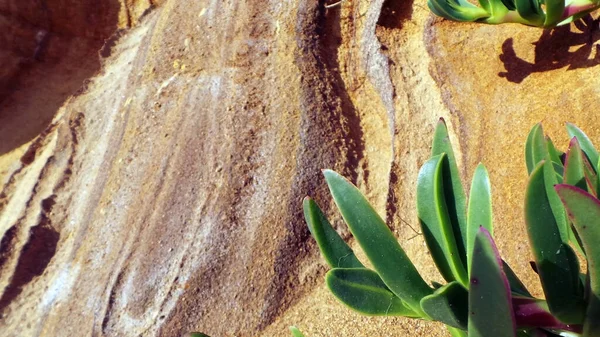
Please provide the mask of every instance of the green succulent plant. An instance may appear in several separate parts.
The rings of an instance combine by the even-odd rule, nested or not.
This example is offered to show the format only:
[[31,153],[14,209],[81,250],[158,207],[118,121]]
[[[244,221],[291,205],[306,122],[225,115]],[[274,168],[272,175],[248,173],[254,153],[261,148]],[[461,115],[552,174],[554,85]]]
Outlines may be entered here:
[[[352,309],[366,315],[383,316],[401,316],[443,322],[454,337],[576,336],[600,337],[600,202],[597,197],[600,190],[598,153],[586,135],[574,125],[568,124],[566,129],[572,139],[566,154],[557,150],[538,124],[531,131],[526,142],[525,157],[529,178],[525,193],[525,221],[534,260],[531,264],[540,279],[546,299],[534,298],[500,255],[493,240],[491,186],[486,168],[480,163],[473,175],[469,198],[465,194],[445,123],[441,118],[435,130],[431,158],[421,167],[417,182],[417,211],[422,233],[434,262],[446,283],[427,283],[418,272],[386,224],[358,189],[341,175],[328,169],[323,172],[334,201],[351,232],[369,260],[372,268],[366,267],[333,228],[315,201],[308,197],[303,201],[304,213],[309,229],[330,269],[325,276],[326,284],[335,297]],[[587,260],[587,273],[581,272],[576,251]]]
[[586,15],[600,7],[600,1],[596,0],[478,0],[480,6],[475,5],[467,0],[428,0],[428,6],[432,12],[438,16],[455,21],[480,22],[491,24],[510,23],[519,23],[531,26],[550,28],[569,23]]

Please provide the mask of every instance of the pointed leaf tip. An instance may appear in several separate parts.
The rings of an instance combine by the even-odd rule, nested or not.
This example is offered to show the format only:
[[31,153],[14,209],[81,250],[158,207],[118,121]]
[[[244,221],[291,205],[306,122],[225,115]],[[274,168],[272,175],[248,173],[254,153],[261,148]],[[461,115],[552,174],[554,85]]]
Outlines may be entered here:
[[564,167],[564,173],[563,182],[567,184],[579,187],[583,189],[587,190],[587,184],[585,170],[585,163],[583,157],[584,157],[579,144],[577,137],[572,137],[570,141],[568,150],[566,154],[565,162]]
[[599,156],[598,152],[587,135],[580,129],[572,123],[567,123],[566,126],[567,131],[570,137],[577,137],[580,146],[582,150],[585,154],[591,163],[595,164],[598,162]]
[[459,212],[452,212],[448,204],[450,197],[445,197],[451,192],[444,187],[451,187],[450,179],[444,181],[444,164],[449,164],[446,152],[434,156],[421,167],[417,180],[417,212],[426,243],[437,267],[444,278],[449,282],[456,280],[466,287],[468,282],[467,277],[467,271],[462,259],[464,250],[458,248],[458,244],[463,242],[457,221],[453,222],[451,215]]
[[425,296],[421,301],[421,307],[430,318],[456,328],[466,330],[468,319],[468,293],[466,289],[456,281],[454,281],[438,288],[432,295]]
[[493,227],[492,223],[491,186],[487,170],[484,165],[480,163],[477,167],[473,176],[469,198],[467,212],[467,243],[468,269],[471,264],[471,254],[476,236],[481,227],[482,226],[491,232]]
[[[424,193],[426,188],[431,190],[421,196],[425,197],[434,190],[437,202],[433,209],[425,212],[437,212],[436,208],[440,210],[441,215],[440,219],[448,225],[443,228],[445,238],[450,240],[440,246],[446,250],[445,257],[453,261],[449,264],[453,270],[454,277],[447,281],[456,279],[466,286],[467,280],[467,258],[466,254],[467,238],[467,208],[466,195],[462,183],[459,171],[446,124],[439,123],[435,129],[431,152],[433,157],[421,168],[417,184],[417,199],[419,199],[419,189]],[[431,172],[427,173],[429,177],[420,174],[427,171],[426,164],[435,162],[436,156],[439,160],[439,167],[431,178]],[[433,190],[422,185],[431,185],[430,179],[434,179],[432,183],[436,186]],[[422,200],[421,205],[424,210],[428,208],[427,201]],[[441,270],[443,276],[447,277],[447,272]],[[425,215],[422,211],[419,216]],[[440,243],[440,238],[436,239]]]
[[304,336],[299,329],[294,326],[290,326],[289,329],[292,334],[293,337],[304,337]]
[[325,171],[325,177],[334,201],[353,235],[371,262],[373,266],[383,281],[395,295],[402,299],[415,313],[422,314],[419,302],[421,298],[432,293],[432,289],[424,281],[408,257],[387,225],[356,186],[340,175],[332,171]]
[[569,147],[575,146],[574,145],[579,143],[576,136],[575,136],[571,137],[571,138],[569,142]]
[[333,228],[315,201],[306,197],[303,206],[304,216],[311,234],[317,243],[320,251],[322,255],[330,267],[334,268],[338,267],[355,268],[359,268],[364,267],[357,258],[352,250]]
[[468,337],[485,337],[489,336],[502,337],[514,337],[516,333],[516,325],[512,307],[509,283],[502,267],[502,261],[490,233],[481,226],[476,236],[472,256],[473,256],[470,275]]

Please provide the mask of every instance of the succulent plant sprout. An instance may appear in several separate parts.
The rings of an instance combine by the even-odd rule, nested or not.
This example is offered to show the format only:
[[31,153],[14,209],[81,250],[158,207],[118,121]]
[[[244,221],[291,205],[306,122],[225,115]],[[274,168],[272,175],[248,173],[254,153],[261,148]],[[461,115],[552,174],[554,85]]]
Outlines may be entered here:
[[466,0],[428,0],[428,6],[432,12],[438,16],[451,20],[457,21],[480,22],[491,24],[510,23],[519,23],[532,26],[550,28],[569,23],[586,15],[600,7],[600,2],[595,0],[479,0],[480,7]]
[[[358,189],[342,176],[331,170],[323,171],[333,199],[352,234],[370,262],[371,268],[366,267],[332,227],[315,201],[307,197],[304,201],[304,213],[309,229],[330,269],[325,278],[328,289],[345,305],[365,315],[400,316],[443,322],[454,337],[565,336],[600,337],[600,202],[597,195],[600,190],[598,153],[586,135],[574,125],[568,124],[567,130],[572,139],[566,154],[557,150],[550,139],[544,136],[541,125],[535,125],[527,138],[525,156],[529,179],[525,194],[525,221],[535,261],[531,262],[541,281],[545,299],[534,298],[500,255],[493,239],[491,184],[485,167],[480,164],[473,175],[468,200],[465,194],[445,123],[441,119],[435,130],[431,157],[420,170],[417,182],[417,211],[423,235],[434,262],[446,282],[428,284],[420,275],[386,224]],[[587,273],[581,273],[576,250],[587,260]],[[504,7],[513,3],[503,0]]]

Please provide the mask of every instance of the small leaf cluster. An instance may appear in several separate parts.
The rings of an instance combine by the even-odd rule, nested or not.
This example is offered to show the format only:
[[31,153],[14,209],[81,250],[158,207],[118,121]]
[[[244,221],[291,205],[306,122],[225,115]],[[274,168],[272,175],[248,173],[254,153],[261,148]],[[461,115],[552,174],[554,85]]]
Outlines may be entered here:
[[599,0],[479,0],[479,6],[473,4],[467,0],[428,0],[428,6],[432,12],[438,16],[455,21],[480,22],[491,24],[510,23],[519,23],[531,26],[550,28],[561,25],[567,24],[580,18],[599,8],[600,4]]
[[[572,139],[566,152],[557,150],[538,124],[531,130],[526,143],[525,157],[529,178],[525,193],[525,222],[534,259],[530,264],[539,276],[546,299],[536,298],[530,293],[505,261],[501,258],[493,238],[491,185],[486,168],[481,164],[474,171],[468,199],[459,176],[459,172],[444,120],[440,119],[435,130],[431,157],[422,167],[417,178],[417,212],[423,235],[433,261],[446,283],[425,282],[386,224],[358,189],[342,176],[331,170],[324,170],[324,175],[334,201],[349,229],[369,260],[371,268],[365,266],[333,228],[315,201],[307,197],[303,202],[304,213],[309,229],[330,269],[325,278],[328,289],[345,305],[365,315],[384,316],[401,316],[443,322],[454,337],[576,336],[589,337],[600,336],[600,202],[599,155],[587,136],[574,125],[568,124],[567,130]],[[581,272],[576,251],[586,258],[587,273]]]

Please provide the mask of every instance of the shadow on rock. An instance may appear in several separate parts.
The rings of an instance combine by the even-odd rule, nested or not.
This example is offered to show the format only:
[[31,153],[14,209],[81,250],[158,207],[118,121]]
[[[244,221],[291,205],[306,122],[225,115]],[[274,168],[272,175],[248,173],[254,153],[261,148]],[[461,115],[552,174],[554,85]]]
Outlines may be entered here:
[[412,17],[413,8],[413,4],[414,0],[397,1],[393,0],[385,0],[382,6],[381,13],[380,17],[377,24],[386,28],[395,29],[402,28],[403,23],[408,20]]
[[[43,274],[56,252],[60,235],[54,228],[44,223],[34,227],[30,231],[30,235],[29,240],[20,253],[19,259],[10,283],[4,290],[3,294],[0,298],[0,313],[22,292],[23,288],[35,278]],[[6,243],[11,243],[3,241],[3,250],[12,248],[6,247]],[[43,222],[48,222],[46,218]]]
[[[539,40],[535,44],[535,56],[533,64],[518,57],[515,52],[512,38],[507,39],[502,46],[502,53],[499,57],[504,64],[506,72],[500,72],[497,76],[504,77],[510,82],[519,83],[533,73],[555,70],[568,66],[568,70],[593,67],[600,64],[600,45],[595,44],[600,38],[597,19],[596,21],[589,15],[573,23],[579,31],[571,31],[571,25],[561,26],[552,30],[544,30]],[[580,47],[572,51],[575,47]]]
[[[120,2],[116,0],[104,1],[31,1],[5,0],[3,6],[8,8],[0,10],[0,97],[0,156],[16,149],[29,142],[43,132],[69,97],[78,95],[86,90],[86,85],[101,71],[101,62],[98,52],[103,46],[106,39],[115,32],[119,21]],[[32,3],[27,6],[20,3]],[[32,18],[30,22],[23,18]]]

